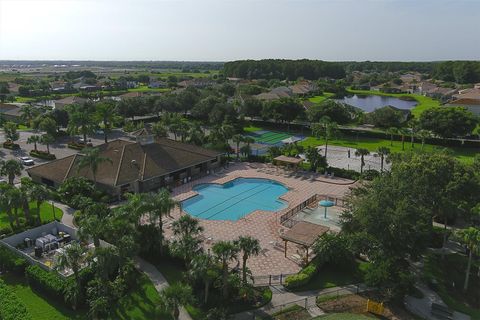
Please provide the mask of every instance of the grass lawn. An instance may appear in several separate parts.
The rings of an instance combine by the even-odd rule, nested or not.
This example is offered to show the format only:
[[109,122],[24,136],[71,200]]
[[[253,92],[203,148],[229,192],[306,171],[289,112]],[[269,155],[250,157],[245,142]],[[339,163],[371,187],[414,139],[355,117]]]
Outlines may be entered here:
[[355,94],[371,95],[375,95],[395,97],[399,98],[400,97],[409,97],[414,98],[418,103],[416,107],[411,110],[412,114],[416,117],[420,116],[422,112],[433,107],[440,106],[440,101],[422,95],[416,94],[397,94],[383,93],[378,91],[366,90],[353,90],[349,89],[348,92]]
[[[53,212],[51,203],[47,202],[43,202],[40,207],[40,215],[42,223],[47,223],[53,221]],[[4,227],[10,226],[8,216],[3,210],[0,214],[0,229]],[[37,206],[35,202],[30,202],[29,204],[31,216],[36,220],[38,216]],[[60,221],[63,215],[63,211],[55,206],[55,218]],[[20,221],[24,223],[25,222],[23,212],[23,210],[17,210],[20,217]]]
[[244,128],[244,131],[249,133],[258,131],[263,130],[262,128],[250,125],[250,126]]
[[304,291],[321,289],[358,283],[363,281],[363,275],[369,263],[356,261],[354,266],[350,269],[347,268],[343,269],[339,269],[338,267],[332,266],[327,265],[320,268],[319,272],[313,277],[309,283],[302,287],[296,288],[291,291]]
[[85,319],[86,317],[85,312],[76,312],[68,308],[61,302],[55,301],[51,299],[48,299],[31,289],[24,278],[11,274],[7,274],[0,276],[0,278],[4,280],[6,284],[12,287],[17,296],[22,300],[34,320],[49,320],[56,319],[54,320],[71,319]]
[[128,89],[129,92],[167,92],[171,90],[168,88],[150,88],[146,85],[143,85],[141,86],[136,87],[138,88]]
[[368,317],[364,315],[347,313],[338,313],[334,314],[331,314],[314,318],[311,320],[367,320],[372,319],[372,317]]
[[309,101],[314,103],[319,104],[325,100],[333,96],[335,94],[326,92],[321,95],[319,95],[312,97],[308,99]]
[[[363,137],[360,134],[356,137],[348,136],[344,135],[335,139],[329,140],[329,145],[333,145],[354,148],[356,149],[361,148],[365,148],[372,152],[376,151],[380,147],[386,147],[390,149],[392,153],[398,152],[402,152],[402,143],[399,141],[393,141],[393,147],[391,144],[390,140],[386,139]],[[479,150],[475,148],[469,148],[447,147],[435,145],[425,144],[423,150],[426,152],[432,152],[446,149],[452,152],[455,157],[461,161],[467,163],[472,163],[475,155],[479,153]],[[306,137],[308,138],[298,143],[304,147],[324,145],[324,140],[311,137]],[[408,138],[406,138],[405,145],[405,151],[417,150],[421,150],[421,143],[415,143],[414,149],[412,149]]]
[[117,305],[113,306],[114,311],[113,314],[112,319],[131,320],[163,319],[168,320],[172,319],[170,315],[165,313],[160,313],[156,310],[159,303],[159,294],[156,290],[152,282],[142,273],[138,278],[136,287],[124,297],[118,301]]
[[[480,279],[476,274],[480,265],[480,262],[473,263],[471,269],[469,286],[466,292],[462,291],[465,276],[467,261],[467,257],[459,254],[454,254],[446,255],[444,260],[438,255],[430,254],[425,258],[424,276],[430,285],[441,297],[448,306],[453,309],[470,315],[474,319],[480,319]],[[432,285],[432,280],[437,283]]]

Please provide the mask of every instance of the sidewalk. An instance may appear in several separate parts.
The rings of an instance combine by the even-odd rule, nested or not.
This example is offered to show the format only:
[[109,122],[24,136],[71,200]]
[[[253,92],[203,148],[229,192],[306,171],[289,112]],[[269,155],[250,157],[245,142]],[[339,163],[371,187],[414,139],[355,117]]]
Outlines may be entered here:
[[234,315],[234,320],[250,320],[254,319],[254,315],[271,314],[281,310],[285,304],[296,304],[307,309],[310,309],[316,306],[316,297],[320,295],[335,294],[342,295],[349,294],[353,294],[366,291],[369,288],[365,285],[361,284],[359,286],[355,285],[350,285],[342,287],[335,287],[324,289],[299,292],[289,292],[284,290],[283,286],[272,286],[271,289],[273,294],[271,302],[263,307],[253,310],[240,313]]
[[[147,275],[154,285],[157,291],[160,292],[165,288],[169,286],[168,282],[155,266],[147,262],[139,257],[135,257],[135,263],[136,267]],[[180,310],[179,320],[192,320],[192,319],[185,309],[182,307]]]

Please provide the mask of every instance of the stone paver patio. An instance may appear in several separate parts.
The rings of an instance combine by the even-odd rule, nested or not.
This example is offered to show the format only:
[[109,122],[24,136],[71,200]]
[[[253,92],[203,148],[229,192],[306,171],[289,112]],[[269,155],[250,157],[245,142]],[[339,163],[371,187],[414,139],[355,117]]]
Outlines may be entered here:
[[[237,221],[199,220],[204,229],[205,245],[207,249],[215,242],[221,240],[233,240],[239,237],[248,235],[257,238],[260,242],[262,250],[260,255],[250,258],[248,266],[254,276],[296,273],[300,270],[300,266],[292,260],[285,257],[282,249],[283,243],[279,236],[280,229],[286,228],[280,225],[279,219],[282,214],[315,194],[322,194],[340,198],[344,196],[354,184],[352,180],[324,178],[316,174],[313,179],[309,176],[290,177],[273,168],[270,173],[263,172],[262,168],[267,165],[255,164],[251,166],[245,163],[238,163],[229,167],[226,171],[220,174],[214,174],[175,188],[172,195],[179,202],[197,194],[192,189],[195,185],[203,183],[224,183],[239,177],[249,178],[264,178],[276,180],[291,189],[280,198],[288,202],[288,207],[277,212],[265,211],[256,211]],[[171,213],[175,220],[185,213],[179,207]],[[165,234],[168,239],[172,236],[172,232],[167,221]],[[295,253],[297,249],[294,245],[289,245],[288,251],[290,255]]]

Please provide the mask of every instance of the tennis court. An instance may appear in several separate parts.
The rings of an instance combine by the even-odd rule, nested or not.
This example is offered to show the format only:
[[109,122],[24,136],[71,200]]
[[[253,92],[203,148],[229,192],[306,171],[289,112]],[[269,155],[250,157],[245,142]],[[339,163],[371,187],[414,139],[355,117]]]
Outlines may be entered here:
[[288,138],[292,137],[292,135],[286,133],[270,131],[262,130],[260,131],[256,131],[251,134],[252,138],[253,137],[257,143],[262,144],[274,145],[281,144],[281,141]]

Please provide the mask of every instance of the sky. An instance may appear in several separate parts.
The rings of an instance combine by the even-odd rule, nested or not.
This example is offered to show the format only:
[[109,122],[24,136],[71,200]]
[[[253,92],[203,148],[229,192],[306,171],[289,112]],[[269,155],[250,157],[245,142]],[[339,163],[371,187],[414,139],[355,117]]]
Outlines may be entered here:
[[272,58],[299,59],[303,58],[333,61],[419,61],[480,59],[480,0],[0,0],[0,60],[129,60],[220,61]]

